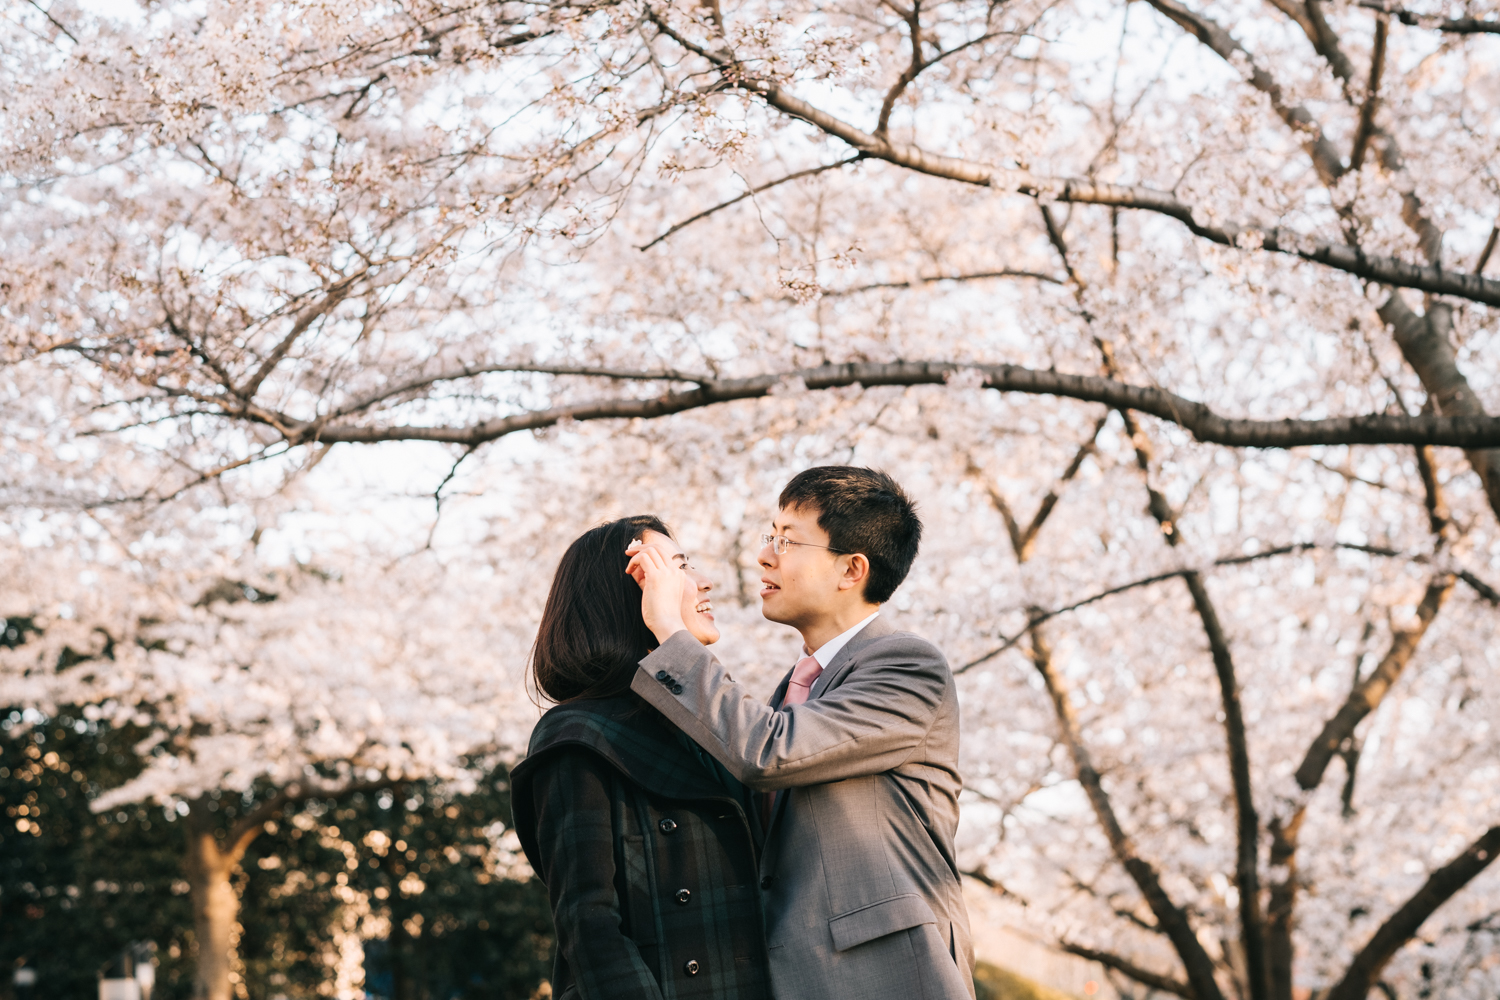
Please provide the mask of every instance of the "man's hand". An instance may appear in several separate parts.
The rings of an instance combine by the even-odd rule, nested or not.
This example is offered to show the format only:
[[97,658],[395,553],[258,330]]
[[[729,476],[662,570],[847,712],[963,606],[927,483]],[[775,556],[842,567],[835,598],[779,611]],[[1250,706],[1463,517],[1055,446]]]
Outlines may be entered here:
[[643,545],[637,540],[625,551],[631,558],[626,570],[643,589],[642,612],[645,623],[660,643],[679,631],[687,630],[682,613],[683,595],[688,583],[686,575],[673,558],[657,546]]

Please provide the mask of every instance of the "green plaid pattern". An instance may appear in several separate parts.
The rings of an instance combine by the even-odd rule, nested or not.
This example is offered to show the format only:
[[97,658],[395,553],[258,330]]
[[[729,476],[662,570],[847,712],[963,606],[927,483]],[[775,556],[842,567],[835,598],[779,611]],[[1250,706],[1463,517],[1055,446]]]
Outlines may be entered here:
[[667,1000],[771,1000],[757,870],[758,832],[738,798],[685,746],[662,716],[633,696],[560,705],[546,714],[534,731],[528,756],[512,772],[515,826],[529,860],[550,891],[558,944],[553,995],[605,1000],[644,998]]

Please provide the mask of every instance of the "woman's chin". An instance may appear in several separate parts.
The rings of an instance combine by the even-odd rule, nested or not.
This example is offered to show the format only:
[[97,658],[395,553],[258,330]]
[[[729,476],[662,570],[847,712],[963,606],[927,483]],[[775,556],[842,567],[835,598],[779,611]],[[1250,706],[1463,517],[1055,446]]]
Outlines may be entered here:
[[713,624],[700,621],[695,623],[689,632],[704,646],[715,644],[720,638],[720,632]]

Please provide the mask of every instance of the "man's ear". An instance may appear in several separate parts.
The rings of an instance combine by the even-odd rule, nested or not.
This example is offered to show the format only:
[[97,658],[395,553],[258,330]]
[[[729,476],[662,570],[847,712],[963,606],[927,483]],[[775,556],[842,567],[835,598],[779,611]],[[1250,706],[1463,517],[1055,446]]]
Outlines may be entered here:
[[863,586],[870,573],[870,566],[868,558],[862,554],[856,553],[849,556],[849,561],[838,583],[838,590],[847,590]]

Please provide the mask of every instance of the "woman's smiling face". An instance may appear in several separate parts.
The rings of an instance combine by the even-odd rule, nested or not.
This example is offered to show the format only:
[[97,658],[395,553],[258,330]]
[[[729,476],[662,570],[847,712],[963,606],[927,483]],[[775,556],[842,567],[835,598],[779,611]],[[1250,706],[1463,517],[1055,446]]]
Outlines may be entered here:
[[688,580],[682,596],[682,619],[691,635],[704,645],[710,645],[718,641],[720,633],[716,625],[709,596],[713,584],[690,565],[686,555],[671,537],[649,529],[642,533],[641,540],[644,545],[655,547],[668,556],[669,560],[682,568]]

